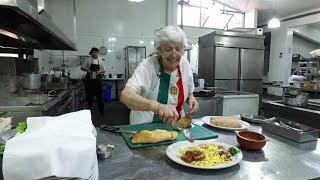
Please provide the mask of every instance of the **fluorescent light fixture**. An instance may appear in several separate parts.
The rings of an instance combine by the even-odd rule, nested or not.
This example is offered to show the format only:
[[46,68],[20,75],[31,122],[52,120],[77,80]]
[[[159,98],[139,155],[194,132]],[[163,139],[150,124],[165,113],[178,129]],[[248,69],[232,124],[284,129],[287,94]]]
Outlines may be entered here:
[[114,42],[117,41],[116,37],[111,37],[107,40],[110,42]]
[[154,41],[151,41],[150,44],[153,45],[154,45]]
[[18,57],[18,54],[6,53],[0,53],[0,57]]
[[278,18],[274,17],[273,18],[269,20],[268,24],[268,28],[279,28],[280,26],[280,20]]
[[39,12],[45,9],[45,4],[44,0],[37,0],[38,8],[38,12]]
[[144,41],[142,40],[139,41],[140,44],[144,44]]
[[145,1],[143,0],[127,0],[130,2],[134,2],[137,3]]
[[0,29],[0,34],[2,34],[9,37],[19,40],[26,41],[25,38],[22,37],[17,35],[18,34],[13,33],[3,29]]

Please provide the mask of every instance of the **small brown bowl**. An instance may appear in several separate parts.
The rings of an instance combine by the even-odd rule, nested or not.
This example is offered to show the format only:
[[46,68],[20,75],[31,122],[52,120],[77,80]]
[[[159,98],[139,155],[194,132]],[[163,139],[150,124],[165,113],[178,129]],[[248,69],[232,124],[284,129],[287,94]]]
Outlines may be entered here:
[[250,131],[239,131],[241,132],[236,132],[237,134],[237,140],[240,145],[246,149],[251,150],[259,150],[265,146],[267,140],[266,140],[265,136],[259,133],[254,132]]

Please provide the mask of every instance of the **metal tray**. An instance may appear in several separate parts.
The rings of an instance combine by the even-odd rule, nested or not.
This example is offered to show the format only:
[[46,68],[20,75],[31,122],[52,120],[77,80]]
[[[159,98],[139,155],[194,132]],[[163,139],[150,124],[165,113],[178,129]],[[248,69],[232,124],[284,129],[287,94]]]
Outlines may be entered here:
[[314,141],[318,139],[320,130],[298,123],[284,119],[280,118],[273,118],[262,122],[262,130],[270,132],[281,136],[292,140],[300,143],[305,142]]
[[240,114],[241,119],[245,121],[258,124],[262,124],[263,121],[266,121],[266,118],[265,117],[249,114]]

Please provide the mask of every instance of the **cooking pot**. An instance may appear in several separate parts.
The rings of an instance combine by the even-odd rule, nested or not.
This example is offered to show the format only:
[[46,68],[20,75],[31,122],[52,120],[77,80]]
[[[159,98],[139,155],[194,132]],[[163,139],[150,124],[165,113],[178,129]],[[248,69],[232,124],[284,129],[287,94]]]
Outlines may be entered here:
[[31,90],[39,89],[41,86],[41,78],[42,74],[37,74],[25,73],[23,74],[22,83],[23,87],[27,89],[33,89]]
[[308,102],[308,93],[301,93],[297,95],[283,94],[283,102],[288,105],[304,107],[307,106]]
[[284,89],[284,94],[292,95],[296,95],[295,96],[300,94],[301,92],[300,88],[288,87]]

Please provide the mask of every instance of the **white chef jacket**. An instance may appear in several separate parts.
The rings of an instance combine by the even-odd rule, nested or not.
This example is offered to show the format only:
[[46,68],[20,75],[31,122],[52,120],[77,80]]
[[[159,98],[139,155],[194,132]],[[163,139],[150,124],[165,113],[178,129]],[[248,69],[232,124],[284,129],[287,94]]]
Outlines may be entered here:
[[[126,86],[133,88],[137,90],[138,94],[148,99],[157,101],[158,94],[160,82],[160,65],[158,60],[156,56],[154,55],[143,60],[138,66],[127,83]],[[194,90],[193,75],[188,61],[184,59],[181,59],[180,64],[180,68],[181,72],[184,95],[184,103],[187,100],[189,93],[193,93]],[[130,124],[149,123],[153,121],[154,113],[150,111],[140,111],[132,110],[130,113]],[[180,75],[179,76],[178,69],[170,74],[171,75],[170,80],[170,85],[168,91],[172,87],[177,87],[176,84],[179,79]],[[176,106],[178,102],[178,94],[172,94],[169,91],[168,98],[167,103]],[[184,116],[183,108],[179,116]]]

